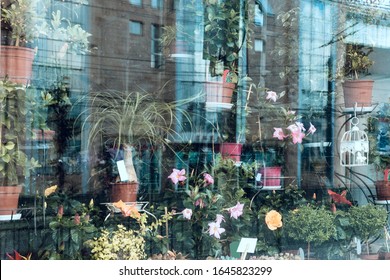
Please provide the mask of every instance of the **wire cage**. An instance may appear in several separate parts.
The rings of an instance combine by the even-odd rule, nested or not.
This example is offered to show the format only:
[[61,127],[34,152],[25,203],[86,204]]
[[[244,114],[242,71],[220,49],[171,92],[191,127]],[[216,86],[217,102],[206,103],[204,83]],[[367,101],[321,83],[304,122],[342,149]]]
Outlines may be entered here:
[[340,144],[340,162],[341,166],[345,166],[349,167],[360,166],[368,165],[369,159],[369,142],[367,134],[363,131],[358,128],[359,119],[355,115],[351,120],[352,127],[351,130],[345,132],[342,137]]

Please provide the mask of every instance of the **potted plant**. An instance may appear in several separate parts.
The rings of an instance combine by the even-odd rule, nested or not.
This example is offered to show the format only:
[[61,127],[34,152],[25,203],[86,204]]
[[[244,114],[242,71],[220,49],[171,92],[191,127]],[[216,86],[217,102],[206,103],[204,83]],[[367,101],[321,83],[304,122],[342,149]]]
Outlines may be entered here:
[[285,108],[278,101],[284,96],[285,92],[278,93],[260,85],[256,85],[250,77],[245,77],[240,80],[240,85],[247,96],[247,103],[244,107],[248,115],[254,115],[254,118],[248,118],[248,122],[255,119],[255,123],[249,123],[250,131],[257,129],[257,135],[252,135],[253,149],[259,154],[260,162],[260,167],[257,177],[258,185],[263,187],[263,189],[270,189],[281,188],[282,171],[283,167],[279,160],[284,158],[288,144],[301,144],[304,138],[315,133],[316,129],[312,124],[306,129],[304,124],[300,120],[300,116],[294,111]]
[[[369,116],[367,123],[367,132],[369,143],[369,162],[373,164],[375,168],[376,174],[378,178],[374,181],[376,192],[376,196],[377,200],[390,200],[390,183],[389,179],[390,153],[390,144],[388,139],[389,127],[388,123],[389,119],[389,106],[386,104],[382,104],[382,105],[375,116]],[[382,175],[378,177],[378,173]]]
[[28,82],[31,77],[32,69],[32,64],[35,54],[33,49],[28,47],[28,44],[38,37],[40,32],[37,4],[36,0],[7,0],[3,3],[2,1],[1,18],[2,32],[5,32],[9,36],[6,36],[6,45],[1,45],[0,76],[3,77],[7,76],[14,82],[25,84]]
[[360,255],[361,258],[368,259],[378,259],[379,256],[378,253],[373,254],[370,251],[370,243],[377,237],[383,234],[383,228],[387,223],[387,212],[385,208],[371,204],[367,204],[362,206],[352,206],[349,210],[350,225],[355,236],[360,239],[362,244],[365,245],[365,252]]
[[49,22],[46,21],[46,12],[49,11],[48,7],[41,6],[38,0],[6,0],[2,3],[1,16],[1,21],[2,31],[5,35],[1,45],[0,74],[1,78],[7,77],[14,82],[24,84],[28,83],[31,78],[32,72],[32,66],[36,50],[33,49],[32,43],[40,37],[50,39],[60,43],[60,47],[54,48],[55,56],[57,61],[64,58],[67,52],[71,52],[80,54],[84,54],[89,51],[89,38],[90,34],[83,29],[79,24],[73,24],[66,18],[62,17],[60,10],[53,11]]
[[[90,146],[105,147],[111,157],[109,162],[113,163],[103,167],[98,173],[105,171],[111,184],[112,198],[113,202],[120,200],[127,202],[136,201],[139,182],[133,160],[136,156],[135,152],[145,147],[159,149],[163,146],[168,147],[168,139],[175,133],[173,126],[176,120],[175,115],[175,110],[179,110],[174,102],[165,102],[156,94],[141,92],[129,92],[108,91],[104,92],[91,93],[88,97],[82,99],[78,102],[87,102],[90,109],[87,109],[79,115],[78,119],[82,119],[82,130],[87,132],[88,136],[87,140]],[[130,194],[125,196],[117,195],[117,191],[123,194]],[[124,168],[120,169],[123,163]]]
[[345,106],[347,108],[353,108],[357,102],[358,106],[367,107],[371,106],[372,94],[372,90],[374,81],[369,79],[361,79],[361,76],[365,76],[368,75],[368,69],[375,63],[369,58],[369,54],[372,53],[373,49],[372,47],[366,47],[362,45],[356,45],[348,44],[346,47],[346,58],[344,70],[344,77],[349,78],[344,80],[343,86]]
[[[231,95],[235,89],[235,85],[238,83],[239,69],[238,61],[241,51],[250,46],[246,43],[250,41],[251,30],[249,27],[253,7],[246,1],[243,2],[238,0],[228,1],[224,1],[204,0],[204,30],[203,59],[209,61],[209,67],[208,74],[212,77],[222,77],[222,80],[206,81],[205,90],[207,96],[211,95],[207,101],[208,108],[219,107],[220,102],[223,108],[231,108],[226,101],[231,101]],[[216,97],[218,93],[222,97]]]
[[1,181],[0,186],[0,215],[5,215],[4,218],[15,215],[18,207],[18,202],[19,196],[22,190],[22,180],[29,177],[31,171],[35,168],[40,166],[38,162],[33,158],[29,159],[22,147],[24,145],[29,126],[26,122],[31,121],[31,115],[27,115],[29,111],[27,108],[26,88],[8,81],[0,81],[0,172],[0,177]]
[[294,240],[307,242],[307,259],[310,259],[311,253],[311,247],[314,245],[319,245],[333,237],[336,233],[336,228],[334,222],[334,217],[330,211],[321,206],[318,207],[308,204],[289,211],[287,216],[284,220],[285,225],[284,229],[288,237]]

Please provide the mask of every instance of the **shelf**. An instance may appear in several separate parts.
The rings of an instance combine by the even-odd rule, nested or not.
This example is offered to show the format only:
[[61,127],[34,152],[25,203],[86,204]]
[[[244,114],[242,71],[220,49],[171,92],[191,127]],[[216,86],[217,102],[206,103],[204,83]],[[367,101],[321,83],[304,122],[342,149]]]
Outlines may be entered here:
[[[370,113],[373,112],[378,105],[378,103],[374,103],[370,106],[364,106],[364,104],[357,104],[356,111],[356,113],[357,115]],[[355,107],[345,107],[345,105],[343,104],[338,104],[340,105],[335,105],[339,107],[341,112],[347,114],[351,114],[355,113]]]
[[[132,205],[136,204],[137,210],[140,211],[144,210],[144,209],[148,204],[150,202],[140,202],[136,201],[138,202],[125,202],[126,205]],[[111,212],[116,213],[120,213],[121,211],[120,209],[114,206],[114,203],[101,203],[101,204],[106,206]]]
[[260,190],[268,191],[275,190],[283,190],[283,187],[281,186],[256,186],[255,189]]
[[318,147],[330,147],[332,144],[332,142],[314,142],[312,143],[306,143],[302,145],[305,147],[311,148]]
[[18,214],[6,215],[0,215],[0,221],[9,221],[20,220],[21,218],[21,213],[16,213]]
[[375,200],[374,203],[378,205],[390,205],[390,200]]

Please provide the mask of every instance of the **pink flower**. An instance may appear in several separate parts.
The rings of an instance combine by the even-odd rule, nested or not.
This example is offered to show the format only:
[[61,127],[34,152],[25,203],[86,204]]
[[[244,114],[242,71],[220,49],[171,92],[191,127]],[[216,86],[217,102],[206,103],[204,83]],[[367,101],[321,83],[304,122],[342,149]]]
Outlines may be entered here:
[[187,208],[183,210],[182,213],[184,218],[188,220],[190,220],[192,215],[192,210],[188,208]]
[[200,198],[196,200],[195,205],[196,206],[200,206],[198,207],[203,208],[207,205],[206,204],[203,200],[204,199]]
[[209,233],[211,237],[213,234],[215,238],[216,236],[216,238],[220,239],[220,234],[226,231],[225,230],[225,229],[220,227],[220,224],[219,224],[215,222],[212,222],[208,224],[209,228]]
[[62,217],[64,213],[64,209],[63,205],[59,205],[58,207],[58,211],[57,214],[58,218],[62,218]]
[[290,116],[294,116],[296,112],[296,111],[289,110],[288,112],[287,110],[287,115]]
[[231,218],[238,219],[238,217],[242,215],[243,214],[243,210],[244,204],[240,204],[239,201],[235,206],[228,209],[229,212],[231,216]]
[[308,136],[310,134],[314,134],[316,130],[315,126],[310,122],[310,128],[308,130]]
[[266,99],[269,100],[273,100],[271,101],[276,102],[277,98],[277,93],[273,91],[267,91],[267,94]]
[[206,173],[204,173],[204,178],[207,186],[208,185],[214,184],[214,180],[212,176],[210,174]]
[[292,124],[288,126],[287,129],[291,131],[291,132],[298,131],[299,131],[299,127],[295,124]]
[[273,137],[279,139],[277,140],[282,140],[287,137],[284,133],[282,128],[274,128],[275,132],[274,130]]
[[225,220],[223,215],[219,214],[216,215],[216,221],[214,222],[220,225],[222,221],[223,223]]
[[77,225],[79,225],[81,221],[80,222],[80,217],[78,213],[76,213],[74,217],[74,223]]
[[185,169],[180,170],[176,169],[173,169],[173,172],[167,177],[171,179],[174,184],[178,184],[176,183],[186,180],[185,173]]
[[293,141],[294,144],[301,143],[302,143],[302,139],[306,136],[305,135],[301,130],[298,129],[293,131],[292,130],[291,134]]
[[300,131],[306,131],[306,129],[304,127],[303,123],[299,122],[296,122],[296,125]]

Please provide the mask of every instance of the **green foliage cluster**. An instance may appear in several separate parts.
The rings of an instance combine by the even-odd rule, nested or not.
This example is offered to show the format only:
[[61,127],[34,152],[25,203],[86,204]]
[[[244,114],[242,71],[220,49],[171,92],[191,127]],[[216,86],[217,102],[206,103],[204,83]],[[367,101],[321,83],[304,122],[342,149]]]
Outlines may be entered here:
[[[168,207],[176,209],[179,212],[186,208],[192,209],[192,216],[190,220],[185,219],[181,214],[173,221],[171,231],[174,236],[175,240],[173,249],[182,253],[194,259],[203,259],[209,256],[215,257],[226,256],[230,255],[230,244],[234,241],[238,241],[244,236],[250,236],[252,227],[252,223],[251,218],[253,214],[249,206],[250,202],[246,196],[244,188],[248,188],[253,180],[254,174],[254,169],[252,164],[243,163],[239,165],[231,159],[223,159],[218,155],[212,168],[205,168],[201,172],[191,174],[188,179],[188,189],[185,189],[185,184],[177,186],[178,192],[168,190],[165,197]],[[220,239],[210,235],[208,231],[209,227],[208,224],[215,221],[218,214],[224,216],[224,220],[220,226],[226,230],[221,235]],[[238,202],[244,205],[243,214],[236,219],[230,217],[228,209],[235,206]],[[203,176],[206,172],[214,177],[214,184],[206,185]]]
[[304,241],[308,243],[313,242],[320,244],[328,240],[335,234],[334,217],[331,212],[323,207],[315,207],[311,205],[306,205],[290,211],[285,219],[285,229],[289,237],[295,240],[300,241]]
[[88,241],[88,246],[92,246],[91,255],[93,260],[140,260],[146,258],[145,249],[145,241],[144,237],[135,231],[131,229],[126,229],[125,225],[118,224],[116,230],[110,231],[106,229],[101,229],[100,235],[92,240]]
[[1,185],[15,185],[19,184],[22,176],[29,177],[31,172],[41,165],[32,157],[29,159],[27,155],[20,147],[25,143],[29,130],[33,118],[29,109],[32,104],[27,95],[28,88],[24,86],[13,83],[7,80],[0,82],[0,173]]
[[373,47],[366,47],[363,45],[356,45],[348,44],[346,47],[346,58],[344,70],[344,75],[353,79],[358,80],[360,75],[368,75],[368,69],[375,63],[369,58],[369,54],[373,52]]
[[45,202],[46,206],[44,214],[48,222],[48,226],[42,231],[41,242],[38,246],[38,259],[61,260],[88,259],[88,249],[84,243],[96,235],[98,230],[94,223],[98,221],[97,210],[92,201],[87,205],[74,198],[73,198],[62,192],[57,192],[47,197]]
[[387,212],[385,208],[371,204],[365,204],[367,205],[353,207],[349,210],[350,220],[351,226],[356,237],[359,237],[364,243],[368,242],[370,238],[373,238],[382,234],[383,228],[386,224],[387,218]]
[[233,0],[229,1],[204,0],[204,35],[203,58],[210,61],[210,74],[213,76],[218,75],[222,75],[223,71],[229,69],[229,74],[227,78],[228,82],[238,83],[238,75],[237,71],[239,52],[244,47],[249,46],[251,31],[249,27],[250,20],[253,16],[253,10],[250,1]]

